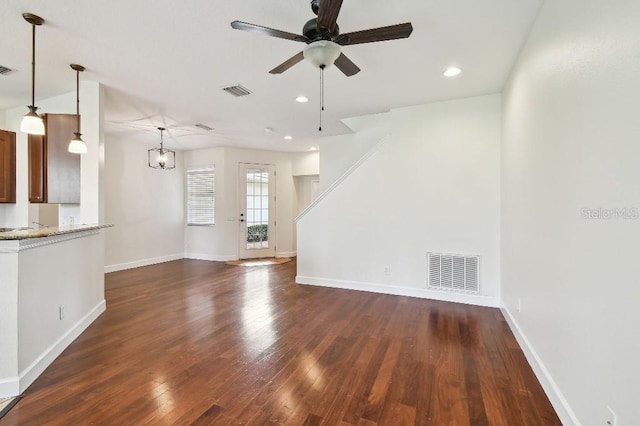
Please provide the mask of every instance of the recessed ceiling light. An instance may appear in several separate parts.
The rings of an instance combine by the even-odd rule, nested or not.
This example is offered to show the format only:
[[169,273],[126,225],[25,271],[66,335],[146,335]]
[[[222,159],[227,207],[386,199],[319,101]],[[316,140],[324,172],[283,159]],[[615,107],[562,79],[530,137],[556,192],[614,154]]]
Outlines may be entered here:
[[316,147],[310,147],[309,150],[312,151],[317,151],[318,148]]
[[266,127],[265,130],[266,133],[271,133],[273,132],[273,128],[269,127]]
[[443,73],[444,76],[449,77],[454,77],[458,75],[462,72],[462,69],[458,67],[452,66],[450,67],[448,67]]
[[293,138],[292,136],[288,135],[283,138],[286,140],[292,140]]
[[303,96],[298,96],[296,99],[296,101],[300,103],[304,103],[308,102],[309,99],[307,97]]

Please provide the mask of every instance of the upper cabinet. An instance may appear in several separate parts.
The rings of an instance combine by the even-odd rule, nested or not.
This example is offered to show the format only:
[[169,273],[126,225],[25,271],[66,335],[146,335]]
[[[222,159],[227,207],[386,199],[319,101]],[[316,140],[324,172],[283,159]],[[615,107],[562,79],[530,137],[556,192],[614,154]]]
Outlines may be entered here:
[[0,203],[16,203],[16,133],[7,131],[0,130]]
[[80,204],[80,155],[68,152],[68,144],[77,128],[78,115],[69,114],[45,114],[43,118],[45,125],[45,136],[28,135],[29,172],[29,201],[35,203]]

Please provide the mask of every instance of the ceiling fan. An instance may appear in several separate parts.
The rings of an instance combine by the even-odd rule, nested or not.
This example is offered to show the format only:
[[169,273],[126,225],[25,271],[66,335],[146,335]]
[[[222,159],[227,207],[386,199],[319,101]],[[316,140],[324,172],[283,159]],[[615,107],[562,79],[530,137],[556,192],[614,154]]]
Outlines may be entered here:
[[337,21],[343,0],[311,0],[311,9],[317,17],[310,20],[304,25],[301,35],[239,21],[232,21],[231,28],[304,43],[308,45],[304,50],[287,60],[270,71],[271,74],[280,74],[305,59],[323,70],[335,63],[336,67],[347,76],[353,76],[359,72],[360,68],[341,52],[341,46],[375,42],[405,38],[409,37],[413,30],[411,23],[407,23],[341,34]]

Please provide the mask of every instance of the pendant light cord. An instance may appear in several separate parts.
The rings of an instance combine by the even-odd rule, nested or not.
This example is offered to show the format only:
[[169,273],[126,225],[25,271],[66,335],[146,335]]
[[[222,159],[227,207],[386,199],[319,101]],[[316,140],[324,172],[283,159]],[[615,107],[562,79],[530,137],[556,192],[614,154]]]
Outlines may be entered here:
[[36,25],[32,23],[32,74],[31,85],[32,93],[31,106],[34,107],[35,105],[35,41]]
[[78,118],[77,123],[77,133],[81,135],[81,126],[80,111],[79,106],[80,102],[79,97],[79,70],[76,70],[76,74],[77,100],[77,114]]

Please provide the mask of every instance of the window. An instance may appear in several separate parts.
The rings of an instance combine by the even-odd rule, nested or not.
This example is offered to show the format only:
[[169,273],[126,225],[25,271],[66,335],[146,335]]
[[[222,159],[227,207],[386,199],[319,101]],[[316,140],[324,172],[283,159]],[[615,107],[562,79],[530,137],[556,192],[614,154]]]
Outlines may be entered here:
[[215,224],[215,169],[212,167],[208,168],[196,169],[187,171],[187,224],[205,226]]

